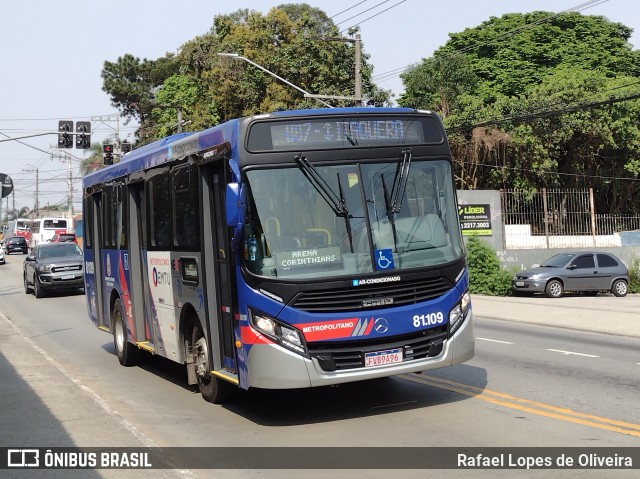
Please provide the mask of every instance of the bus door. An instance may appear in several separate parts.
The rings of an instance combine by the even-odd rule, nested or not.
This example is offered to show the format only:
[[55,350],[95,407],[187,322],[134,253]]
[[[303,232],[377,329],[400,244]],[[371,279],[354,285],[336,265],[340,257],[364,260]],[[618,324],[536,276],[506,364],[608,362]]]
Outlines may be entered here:
[[234,315],[237,311],[236,301],[233,293],[235,283],[232,256],[229,245],[228,230],[225,217],[225,190],[226,186],[224,161],[215,161],[203,166],[201,178],[202,218],[202,253],[204,267],[204,282],[207,325],[205,327],[208,332],[210,350],[215,369],[225,368],[237,374],[235,355]]
[[148,277],[147,265],[142,254],[142,248],[145,243],[144,182],[141,177],[139,181],[128,183],[129,206],[128,210],[129,254],[129,267],[132,308],[134,323],[134,336],[136,342],[146,342],[151,349],[155,343],[155,328],[146,323],[146,318],[152,317],[146,277]]
[[102,192],[97,192],[92,194],[88,202],[92,211],[89,217],[93,224],[89,231],[91,235],[90,243],[93,247],[93,263],[94,271],[95,289],[96,311],[98,321],[97,326],[103,329],[110,330],[110,319],[104,299],[104,275],[102,269],[102,261],[101,261],[103,245],[102,226]]

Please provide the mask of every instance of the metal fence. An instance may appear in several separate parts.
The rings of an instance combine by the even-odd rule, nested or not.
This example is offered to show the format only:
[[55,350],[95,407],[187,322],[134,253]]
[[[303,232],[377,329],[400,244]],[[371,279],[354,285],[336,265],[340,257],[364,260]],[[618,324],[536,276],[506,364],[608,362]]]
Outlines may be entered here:
[[640,230],[640,215],[621,215],[595,214],[593,189],[543,189],[531,192],[522,190],[501,190],[502,215],[504,228],[506,249],[525,248],[541,248],[601,246],[601,247],[624,246],[626,232]]

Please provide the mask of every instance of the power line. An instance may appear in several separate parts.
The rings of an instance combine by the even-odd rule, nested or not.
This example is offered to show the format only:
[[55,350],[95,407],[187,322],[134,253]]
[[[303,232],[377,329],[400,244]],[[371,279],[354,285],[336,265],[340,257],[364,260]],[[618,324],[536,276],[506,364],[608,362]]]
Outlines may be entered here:
[[363,0],[340,12],[333,15],[334,16],[329,17],[329,19],[333,19],[333,18],[342,14],[350,10],[363,3],[367,3],[365,2],[369,0]]
[[469,162],[474,166],[479,166],[486,167],[497,170],[507,170],[534,173],[538,175],[552,175],[576,177],[587,178],[592,179],[613,180],[627,181],[640,182],[640,178],[623,177],[585,174],[575,173],[569,173],[553,171],[540,172],[539,170],[524,168],[505,166],[495,165],[483,163]]
[[399,2],[378,13],[375,14],[363,20],[358,22],[347,29],[343,30],[339,32],[341,34],[349,30],[354,27],[362,24],[371,19],[376,17],[401,4],[407,1],[403,0]]
[[531,112],[524,114],[507,116],[502,118],[490,120],[472,125],[461,125],[447,129],[448,132],[455,133],[463,131],[468,131],[479,127],[502,124],[503,123],[524,123],[533,120],[575,112],[585,109],[596,108],[613,104],[632,100],[636,99],[640,99],[640,93],[636,93],[628,96],[616,98],[611,98],[607,100],[579,104],[556,110],[541,110],[537,112]]
[[336,26],[346,22],[354,18],[374,9],[383,4],[391,0],[385,0],[365,10],[350,17],[339,22],[335,23]]

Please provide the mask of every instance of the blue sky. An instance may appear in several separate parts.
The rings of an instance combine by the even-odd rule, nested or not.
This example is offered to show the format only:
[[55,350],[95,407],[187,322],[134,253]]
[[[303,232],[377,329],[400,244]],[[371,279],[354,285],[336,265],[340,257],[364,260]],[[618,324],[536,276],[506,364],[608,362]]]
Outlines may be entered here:
[[[239,2],[203,0],[88,0],[68,3],[45,0],[5,0],[2,6],[0,96],[0,140],[56,130],[58,120],[88,121],[93,117],[116,117],[117,113],[102,90],[100,74],[104,60],[114,61],[123,54],[129,53],[141,58],[155,59],[169,51],[176,52],[183,43],[210,30],[214,16],[245,8],[266,12],[272,7],[293,1],[249,0]],[[558,12],[585,5],[585,0],[387,0],[368,0],[341,14],[361,0],[307,0],[308,4],[323,9],[343,29],[360,24],[363,43],[374,67],[374,75],[386,73],[429,57],[448,40],[448,34],[474,27],[491,17],[513,12],[523,13],[538,10]],[[0,142],[0,172],[12,177],[15,187],[15,207],[34,206],[35,172],[26,170],[39,170],[40,205],[63,203],[67,194],[68,163],[52,156],[57,137],[50,135],[22,140],[24,144],[14,141]],[[630,42],[640,47],[640,2],[629,0],[603,0],[592,7],[579,10],[586,15],[602,15],[613,21],[623,23],[636,31]],[[94,122],[92,141],[101,141],[119,126],[121,139],[132,133],[133,127],[116,121]],[[397,75],[378,84],[398,95],[404,89]],[[81,150],[71,149],[73,177],[78,177],[77,163],[83,155]],[[74,203],[79,209],[81,196],[80,181],[74,180]]]

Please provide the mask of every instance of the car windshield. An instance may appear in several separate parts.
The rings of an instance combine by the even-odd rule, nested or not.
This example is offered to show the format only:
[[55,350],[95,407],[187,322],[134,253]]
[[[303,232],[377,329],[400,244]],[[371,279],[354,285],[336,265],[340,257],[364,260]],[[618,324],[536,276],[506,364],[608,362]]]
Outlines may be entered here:
[[38,259],[54,258],[58,258],[77,257],[82,256],[82,251],[77,245],[73,244],[57,244],[53,245],[48,245],[45,247],[41,247],[38,251]]
[[568,263],[575,255],[573,254],[556,254],[541,264],[541,267],[562,267]]
[[340,276],[385,271],[391,272],[447,263],[462,256],[463,252],[450,167],[448,161],[412,159],[406,155],[386,162],[322,166],[300,163],[300,167],[257,169],[246,172],[250,187],[243,241],[245,264],[252,273],[263,276],[295,278]]

